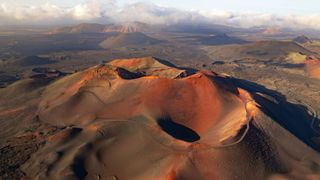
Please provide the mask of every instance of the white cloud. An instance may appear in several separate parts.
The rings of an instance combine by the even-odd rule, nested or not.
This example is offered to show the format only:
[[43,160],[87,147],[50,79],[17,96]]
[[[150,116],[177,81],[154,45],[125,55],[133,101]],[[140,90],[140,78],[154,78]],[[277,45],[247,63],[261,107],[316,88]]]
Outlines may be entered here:
[[62,23],[88,21],[95,21],[104,18],[108,18],[108,10],[115,7],[114,1],[110,0],[108,1],[94,0],[90,0],[85,3],[79,4],[73,7],[61,7],[47,3],[47,4],[36,6],[18,6],[13,4],[5,3],[0,4],[0,24],[41,24]]
[[111,7],[115,7],[115,4],[114,6],[113,1],[108,1],[107,3],[103,3],[102,1],[95,0],[91,0],[86,3],[77,5],[75,7],[68,9],[71,16],[76,20],[92,20],[108,16],[108,10],[111,10]]
[[117,6],[116,0],[90,0],[85,3],[79,4],[73,7],[61,7],[51,4],[47,4],[36,6],[23,6],[11,5],[8,3],[4,3],[0,4],[0,24],[59,24],[85,22],[98,22],[102,23],[115,22],[122,22],[139,21],[154,24],[194,23],[209,23],[245,27],[270,26],[296,28],[308,28],[320,30],[320,14],[310,15],[288,15],[284,16],[272,14],[247,12],[234,12],[214,10],[210,11],[184,11],[173,8],[163,7],[148,3],[136,3],[121,7]]

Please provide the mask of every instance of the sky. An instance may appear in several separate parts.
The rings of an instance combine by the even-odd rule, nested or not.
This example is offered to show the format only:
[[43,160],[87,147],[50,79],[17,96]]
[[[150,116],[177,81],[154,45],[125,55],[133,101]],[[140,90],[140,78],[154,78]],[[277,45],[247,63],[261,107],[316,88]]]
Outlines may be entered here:
[[[315,14],[320,12],[320,0],[147,0],[119,0],[115,2],[121,6],[138,2],[147,2],[166,7],[174,7],[183,10],[206,10],[204,11],[215,10],[242,11],[246,11],[259,12],[279,14],[297,14],[301,15],[306,14]],[[21,5],[38,5],[50,3],[58,6],[67,7],[71,7],[81,3],[85,3],[87,0],[13,0],[8,2],[12,3],[10,4]],[[0,3],[4,3],[9,1],[7,0],[0,0]]]
[[[304,14],[319,13],[320,9],[320,0],[185,0],[187,1],[181,0],[153,0],[149,2],[155,3],[159,5],[174,7],[181,9],[190,10],[194,9],[199,10],[211,10],[215,9],[217,10],[240,11],[245,11],[277,13],[289,13]],[[121,1],[124,5],[125,3],[134,2],[131,0],[123,0]]]
[[164,24],[183,23],[188,22],[192,23],[199,22],[245,27],[267,26],[274,27],[307,28],[320,30],[320,0],[10,0],[0,0],[0,25],[13,24],[72,24],[84,22],[96,22],[101,23],[116,22],[139,21],[155,24]]

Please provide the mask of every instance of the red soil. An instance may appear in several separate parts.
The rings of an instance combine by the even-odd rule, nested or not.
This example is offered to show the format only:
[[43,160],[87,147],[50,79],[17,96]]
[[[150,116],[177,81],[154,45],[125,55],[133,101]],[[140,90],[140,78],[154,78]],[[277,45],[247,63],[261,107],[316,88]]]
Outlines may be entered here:
[[[276,161],[281,161],[281,166],[289,169],[288,173],[312,174],[310,167],[302,163],[311,161],[320,162],[320,157],[312,150],[295,137],[264,114],[253,97],[258,95],[236,86],[225,77],[210,71],[202,71],[186,77],[178,77],[176,72],[184,71],[166,66],[152,59],[145,59],[117,60],[103,66],[97,66],[57,82],[47,89],[39,106],[39,120],[58,126],[74,126],[79,130],[76,134],[72,129],[67,129],[49,138],[47,147],[37,153],[42,157],[55,149],[62,156],[50,163],[51,167],[46,173],[38,172],[43,177],[58,179],[68,174],[72,177],[72,170],[67,168],[76,165],[79,170],[87,173],[85,178],[92,179],[101,177],[117,179],[165,179],[169,180],[180,179],[267,179],[271,174],[277,176],[278,171],[271,172],[269,162],[278,169]],[[189,141],[178,138],[160,126],[159,121],[166,118],[181,126],[190,129],[200,137],[194,141]],[[134,73],[139,73],[142,68],[148,75],[125,79],[117,70],[118,66]],[[43,160],[35,155],[30,164],[41,164]],[[278,112],[273,103],[266,108],[273,112]],[[32,177],[38,175],[29,168],[28,175]],[[249,127],[252,123],[261,133],[254,129],[249,132]],[[267,140],[262,138],[262,132],[269,135]],[[299,159],[304,154],[309,154],[303,161]],[[167,72],[158,74],[154,69],[162,70]]]
[[[56,98],[50,103],[57,106],[44,108],[40,115],[43,120],[53,123],[58,119],[69,119],[69,121],[58,122],[66,125],[73,124],[84,125],[90,123],[96,118],[101,119],[127,119],[141,115],[148,115],[155,119],[163,117],[170,117],[175,122],[190,128],[196,132],[208,143],[211,141],[217,142],[217,136],[212,136],[216,133],[218,127],[222,134],[220,138],[224,139],[236,133],[243,125],[247,121],[244,102],[248,95],[242,97],[242,99],[235,94],[226,91],[213,81],[215,74],[205,74],[205,72],[200,72],[185,78],[177,79],[172,79],[153,76],[148,76],[131,80],[124,80],[119,77],[111,81],[111,87],[104,90],[95,92],[95,89],[86,88],[86,82],[98,77],[97,69],[92,69],[84,74],[82,78],[64,91],[64,98]],[[226,129],[222,127],[228,124],[236,123]],[[67,118],[74,117],[74,114],[78,114],[77,118]],[[94,101],[87,96],[93,96]],[[228,118],[229,122],[223,122]],[[102,103],[98,101],[105,101]]]
[[320,79],[320,60],[314,59],[310,59],[312,60],[306,60],[305,65],[306,72],[309,77],[313,78]]
[[25,109],[27,107],[22,106],[24,107],[13,108],[11,109],[1,110],[0,112],[0,116],[12,115]]

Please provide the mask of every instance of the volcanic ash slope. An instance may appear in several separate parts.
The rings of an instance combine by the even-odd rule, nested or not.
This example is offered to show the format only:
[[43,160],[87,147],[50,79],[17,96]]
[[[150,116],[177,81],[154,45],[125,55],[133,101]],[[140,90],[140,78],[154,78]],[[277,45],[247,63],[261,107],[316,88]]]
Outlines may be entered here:
[[316,179],[320,177],[320,162],[318,136],[312,126],[312,116],[304,109],[281,99],[274,98],[259,86],[245,81],[207,71],[192,71],[178,68],[167,62],[151,57],[116,60],[62,78],[48,85],[42,95],[37,113],[38,119],[43,123],[61,127],[61,131],[47,138],[45,145],[36,152],[21,168],[28,178],[51,179],[204,179],[284,179]]

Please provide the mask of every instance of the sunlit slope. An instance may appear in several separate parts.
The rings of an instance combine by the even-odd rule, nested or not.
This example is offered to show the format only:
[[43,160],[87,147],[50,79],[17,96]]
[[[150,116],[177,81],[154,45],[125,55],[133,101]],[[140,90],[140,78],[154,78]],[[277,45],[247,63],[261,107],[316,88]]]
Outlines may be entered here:
[[41,122],[64,128],[58,133],[47,138],[45,146],[35,153],[22,167],[27,177],[45,179],[82,178],[119,179],[278,179],[284,178],[316,179],[320,172],[316,167],[320,163],[318,134],[314,124],[317,119],[306,109],[278,98],[274,98],[273,94],[245,81],[207,71],[192,72],[172,66],[171,64],[151,57],[117,60],[90,68],[57,80],[46,87],[41,96],[37,116]]
[[268,90],[254,83],[208,71],[201,71],[179,68],[168,62],[152,57],[129,59],[119,59],[62,77],[30,77],[12,84],[0,90],[1,103],[0,116],[2,130],[0,134],[4,143],[12,134],[21,140],[11,141],[12,146],[5,147],[16,154],[11,157],[4,156],[14,161],[25,157],[25,162],[18,164],[25,177],[31,179],[92,179],[96,178],[105,179],[271,179],[289,178],[304,179],[317,179],[319,175],[319,134],[317,113],[307,105],[293,104],[278,96],[276,92]]

